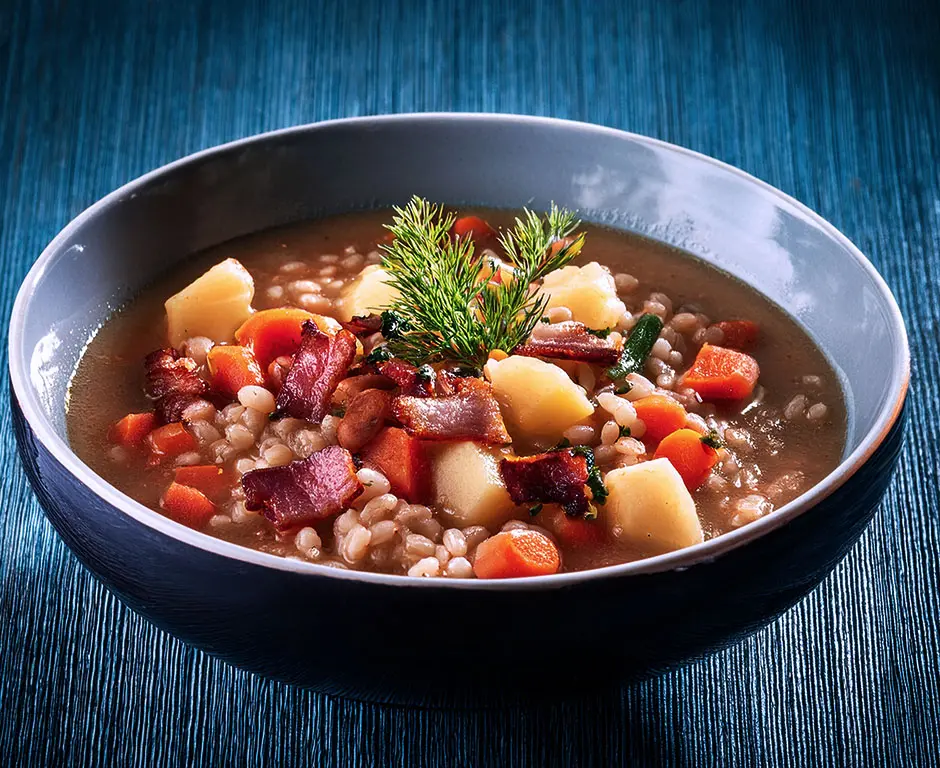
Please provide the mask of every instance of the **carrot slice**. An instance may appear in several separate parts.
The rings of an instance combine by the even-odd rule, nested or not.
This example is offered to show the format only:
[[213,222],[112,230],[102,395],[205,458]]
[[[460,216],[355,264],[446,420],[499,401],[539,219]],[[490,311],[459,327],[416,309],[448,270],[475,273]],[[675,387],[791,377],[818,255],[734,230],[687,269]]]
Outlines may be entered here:
[[740,350],[746,350],[756,342],[759,334],[759,325],[753,321],[745,320],[730,320],[716,323],[717,327],[723,332],[723,339],[722,346]]
[[127,447],[135,447],[141,444],[156,425],[156,417],[153,412],[145,413],[129,413],[113,425],[109,432],[109,439],[115,443]]
[[596,546],[602,543],[604,539],[604,527],[595,520],[570,517],[561,509],[554,509],[544,514],[546,527],[565,545],[575,548],[590,546]]
[[188,432],[181,422],[175,422],[160,427],[152,431],[147,437],[147,441],[152,453],[152,463],[157,463],[163,458],[173,457],[189,451],[195,450],[198,446],[198,442],[193,435]]
[[703,400],[738,400],[748,397],[753,391],[760,374],[758,363],[750,356],[739,351],[713,345],[704,344],[699,352],[690,370],[685,374],[684,385],[696,391]]
[[517,529],[502,532],[493,537],[482,542],[477,548],[473,568],[477,577],[483,579],[524,577],[551,574],[557,572],[560,566],[560,555],[554,544],[544,535],[536,531],[524,529]]
[[285,307],[255,312],[235,333],[235,337],[239,344],[250,347],[263,369],[267,369],[277,357],[294,355],[299,348],[301,342],[302,324],[306,321],[313,321],[321,330],[328,331],[323,318],[299,308]]
[[704,483],[717,461],[717,451],[702,441],[702,435],[691,429],[684,428],[674,432],[663,439],[655,451],[654,458],[667,458],[678,472],[689,490],[694,490]]
[[161,506],[172,519],[197,530],[204,528],[215,513],[215,507],[209,499],[199,490],[173,481],[166,490],[160,502]]
[[430,468],[425,446],[422,441],[409,435],[402,429],[395,427],[387,427],[362,448],[360,455],[362,462],[382,473],[389,480],[393,494],[414,503],[421,503],[427,500],[429,494]]
[[637,415],[646,425],[646,431],[642,437],[651,442],[658,442],[671,433],[685,426],[687,414],[683,406],[671,397],[664,395],[651,395],[634,402]]
[[469,237],[482,247],[484,247],[496,241],[498,236],[496,231],[482,218],[475,216],[467,216],[459,218],[455,221],[451,228],[450,233],[452,237],[464,239]]
[[213,498],[218,497],[225,493],[230,487],[229,479],[222,467],[214,465],[179,466],[175,471],[175,482],[199,490],[207,496]]
[[212,386],[217,392],[235,399],[242,387],[252,385],[265,386],[265,376],[253,352],[245,346],[227,345],[215,345],[209,352],[207,356],[208,365],[212,378]]

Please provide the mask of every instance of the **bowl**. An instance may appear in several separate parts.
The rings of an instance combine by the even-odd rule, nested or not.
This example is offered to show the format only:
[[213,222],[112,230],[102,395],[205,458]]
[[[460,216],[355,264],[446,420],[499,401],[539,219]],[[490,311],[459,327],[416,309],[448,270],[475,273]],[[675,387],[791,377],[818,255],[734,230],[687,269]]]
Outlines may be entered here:
[[[239,667],[295,684],[362,698],[415,703],[497,699],[608,686],[662,671],[719,649],[763,627],[813,589],[846,554],[873,516],[895,467],[902,438],[910,359],[906,333],[896,301],[875,269],[844,235],[798,202],[731,166],[663,142],[593,125],[512,115],[421,114],[339,120],[277,131],[203,151],[149,173],[105,197],[69,223],[40,256],[19,290],[10,325],[9,360],[17,441],[26,471],[51,523],[80,561],[128,606],[174,636]],[[110,313],[174,264],[196,251],[259,230],[306,218],[403,202],[414,193],[451,204],[546,208],[551,201],[579,210],[583,218],[669,242],[747,282],[792,315],[823,349],[841,379],[848,408],[847,443],[841,465],[808,492],[751,525],[690,548],[628,564],[544,577],[494,582],[423,579],[338,570],[252,551],[183,527],[133,501],[93,473],[68,447],[65,420],[67,384],[85,344]]]

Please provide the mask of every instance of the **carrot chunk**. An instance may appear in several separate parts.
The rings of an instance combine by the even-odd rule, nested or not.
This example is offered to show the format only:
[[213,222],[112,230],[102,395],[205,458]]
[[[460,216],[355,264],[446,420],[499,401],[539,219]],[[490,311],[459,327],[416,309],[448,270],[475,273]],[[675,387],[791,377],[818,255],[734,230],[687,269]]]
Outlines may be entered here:
[[493,537],[482,542],[477,548],[473,568],[477,577],[483,579],[523,577],[552,574],[557,572],[560,566],[560,555],[554,544],[544,535],[536,531],[524,529],[516,529],[502,532]]
[[646,425],[646,431],[642,437],[651,442],[658,442],[671,433],[685,426],[687,414],[683,406],[671,397],[664,395],[651,395],[633,402],[637,415]]
[[743,320],[730,320],[716,323],[717,327],[723,332],[723,339],[722,346],[739,350],[746,350],[756,342],[759,334],[759,325],[753,321]]
[[554,509],[543,514],[545,518],[545,525],[557,538],[563,544],[573,548],[596,546],[602,543],[605,537],[604,532],[604,526],[596,520],[592,520],[568,516],[562,509]]
[[717,453],[715,449],[704,443],[700,434],[692,429],[683,428],[674,432],[663,439],[655,451],[654,458],[666,458],[678,472],[689,490],[694,490],[704,483],[717,461]]
[[224,494],[230,487],[229,478],[221,466],[214,465],[195,465],[175,468],[175,482],[198,490],[210,498],[215,498]]
[[256,358],[263,369],[267,369],[275,359],[281,356],[292,356],[300,349],[302,326],[305,321],[312,321],[320,327],[322,320],[318,316],[298,308],[284,307],[256,312],[235,332],[235,337],[239,344],[249,347],[254,353]]
[[451,228],[450,233],[452,237],[464,239],[470,237],[474,242],[482,247],[486,247],[495,242],[498,236],[496,231],[482,218],[475,216],[466,216],[460,218],[455,221]]
[[208,353],[207,360],[212,379],[212,386],[218,392],[232,398],[237,398],[238,392],[242,387],[251,385],[264,386],[265,382],[264,374],[253,352],[245,346],[227,345],[215,345]]
[[128,447],[135,447],[141,444],[156,425],[156,417],[153,412],[145,413],[129,413],[113,425],[109,432],[109,439],[116,444]]
[[198,447],[198,443],[193,435],[188,432],[181,422],[175,422],[160,427],[152,431],[147,437],[147,441],[152,453],[152,462],[157,463],[163,458],[174,457],[186,452],[194,450]]
[[753,391],[760,374],[758,363],[748,355],[736,350],[705,344],[699,352],[690,370],[685,374],[684,384],[697,392],[702,399],[707,401],[722,400],[738,400],[748,397]]
[[387,427],[361,449],[360,456],[363,463],[382,473],[389,480],[392,493],[413,503],[421,503],[427,500],[429,493],[430,467],[424,443],[398,427]]
[[178,522],[198,530],[205,527],[215,512],[215,507],[209,499],[199,490],[173,481],[166,490],[160,502],[161,506],[169,516]]

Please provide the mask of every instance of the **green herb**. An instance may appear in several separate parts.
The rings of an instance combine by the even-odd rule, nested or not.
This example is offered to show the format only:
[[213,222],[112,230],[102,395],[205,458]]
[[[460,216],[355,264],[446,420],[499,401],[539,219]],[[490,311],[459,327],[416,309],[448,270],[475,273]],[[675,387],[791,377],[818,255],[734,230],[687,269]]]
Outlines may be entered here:
[[542,317],[541,317],[539,322],[543,323],[544,324],[550,324],[551,322],[549,318],[544,316]]
[[716,450],[722,448],[725,444],[716,430],[712,429],[705,435],[700,438],[700,439],[703,444]]
[[531,516],[536,516],[542,511],[543,507],[543,503],[537,503],[528,509]]
[[663,322],[658,316],[651,314],[644,314],[637,322],[623,347],[620,360],[617,364],[607,369],[607,374],[609,378],[616,381],[624,378],[631,373],[638,373],[649,356],[663,326]]
[[587,333],[601,339],[605,339],[609,336],[612,331],[611,328],[598,329],[594,329],[586,328]]
[[[587,485],[591,490],[594,502],[599,505],[604,505],[607,499],[609,492],[604,483],[599,469],[596,464],[593,450],[587,446],[577,446],[571,449],[573,455],[580,455],[585,457],[587,463],[588,475]],[[596,510],[592,510],[592,512],[584,516],[592,520],[597,514]]]
[[417,379],[422,382],[429,382],[434,380],[436,376],[436,372],[432,366],[426,364],[419,367],[416,374]]
[[615,394],[620,395],[627,394],[632,390],[633,386],[629,382],[625,381],[620,384],[614,389]]
[[367,363],[374,364],[387,361],[393,357],[393,354],[388,345],[389,344],[383,344],[374,348],[365,358]]
[[623,426],[619,426],[619,437],[623,438],[626,437],[630,437],[631,431],[629,427]]
[[550,450],[555,451],[562,450],[570,447],[571,445],[570,440],[566,437],[564,437]]
[[416,196],[403,208],[396,208],[392,224],[387,226],[395,240],[383,245],[382,266],[390,274],[389,284],[400,292],[390,309],[397,320],[395,337],[387,340],[392,354],[415,364],[447,360],[481,368],[494,348],[510,351],[526,340],[544,312],[549,297],[537,294],[532,285],[547,274],[568,264],[580,251],[584,242],[583,233],[554,251],[552,244],[570,236],[580,223],[572,214],[553,205],[544,219],[529,210],[516,220],[514,226],[499,236],[506,258],[515,269],[513,278],[491,286],[475,255],[472,239],[448,237],[455,216],[444,213],[443,208]]
[[331,415],[335,417],[341,418],[345,416],[347,410],[343,407],[337,406],[331,409]]
[[390,310],[386,310],[381,313],[381,331],[386,340],[398,338],[402,336],[407,329],[407,323],[396,313]]

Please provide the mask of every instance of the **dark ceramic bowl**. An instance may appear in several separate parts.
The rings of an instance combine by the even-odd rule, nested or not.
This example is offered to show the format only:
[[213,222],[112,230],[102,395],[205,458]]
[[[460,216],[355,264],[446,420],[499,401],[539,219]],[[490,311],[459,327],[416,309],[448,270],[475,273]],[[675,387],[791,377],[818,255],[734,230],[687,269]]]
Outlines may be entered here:
[[[192,155],[129,183],[85,211],[55,238],[26,277],[13,309],[9,355],[17,437],[26,470],[51,522],[79,560],[129,606],[168,632],[235,665],[278,679],[354,696],[414,702],[538,692],[545,680],[555,692],[612,684],[667,668],[718,649],[765,625],[813,589],[858,539],[881,499],[898,459],[910,354],[902,318],[889,289],[864,256],[837,230],[791,198],[732,167],[663,142],[590,125],[528,117],[448,114],[349,119],[275,132]],[[135,502],[94,474],[69,448],[65,425],[66,385],[86,342],[112,311],[187,254],[248,233],[305,218],[402,202],[415,193],[442,202],[544,208],[552,201],[579,210],[585,218],[670,242],[748,282],[792,314],[826,352],[842,380],[850,416],[844,461],[822,482],[783,508],[737,531],[678,552],[594,571],[501,582],[431,580],[341,571],[255,552],[185,528]]]

